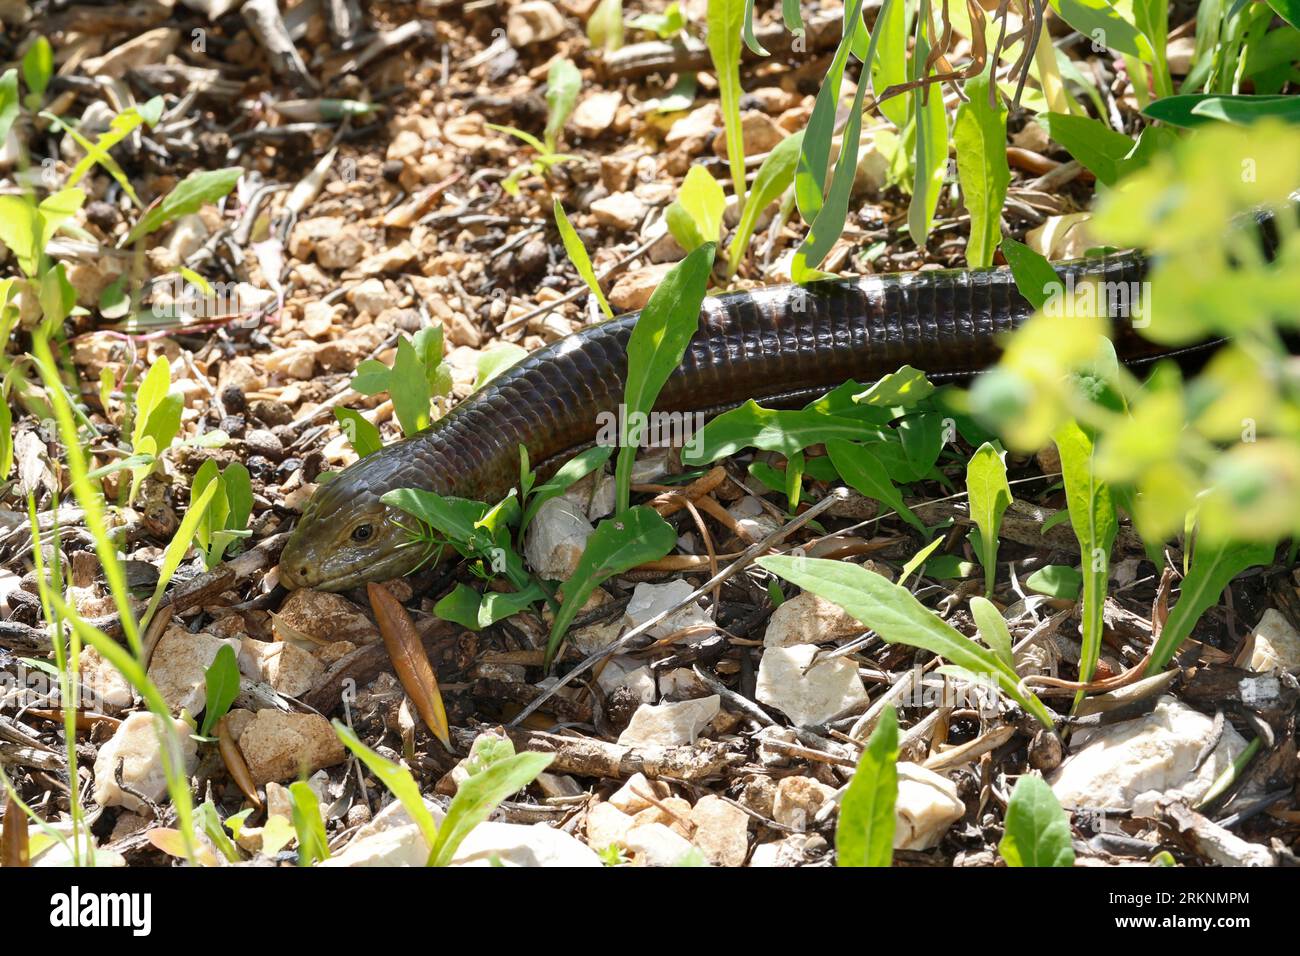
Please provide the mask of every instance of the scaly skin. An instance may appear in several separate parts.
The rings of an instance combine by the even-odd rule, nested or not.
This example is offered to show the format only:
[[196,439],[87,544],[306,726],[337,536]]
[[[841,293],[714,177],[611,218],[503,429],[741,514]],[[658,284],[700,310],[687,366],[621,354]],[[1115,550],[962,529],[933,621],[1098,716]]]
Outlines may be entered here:
[[[826,281],[804,287],[786,286],[705,299],[698,333],[660,395],[657,411],[719,411],[745,401],[812,396],[851,379],[868,382],[910,363],[936,379],[969,376],[997,360],[1001,336],[1019,326],[1033,311],[1017,290],[1008,269],[948,270]],[[347,468],[314,494],[283,553],[280,578],[287,586],[340,590],[411,573],[428,555],[397,522],[400,514],[382,504],[379,497],[391,490],[410,487],[491,502],[501,499],[517,481],[521,443],[534,463],[556,458],[593,441],[601,412],[615,412],[623,396],[628,341],[636,314],[585,329],[531,355],[420,434],[388,446]],[[1108,282],[1140,283],[1147,261],[1136,253],[1056,264],[1059,273]],[[1117,319],[1113,342],[1122,361],[1144,360],[1165,352]]]

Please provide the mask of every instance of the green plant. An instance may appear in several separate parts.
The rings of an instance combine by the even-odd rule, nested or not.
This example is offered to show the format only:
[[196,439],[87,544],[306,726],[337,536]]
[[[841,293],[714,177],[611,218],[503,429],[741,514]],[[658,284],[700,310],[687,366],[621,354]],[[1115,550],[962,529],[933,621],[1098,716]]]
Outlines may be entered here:
[[596,299],[602,311],[607,318],[612,318],[614,314],[606,297],[601,288],[584,245],[569,220],[558,198],[554,202],[554,216],[567,256]]
[[1006,466],[999,451],[990,443],[985,443],[973,454],[967,465],[966,480],[971,516],[978,530],[974,537],[975,548],[985,572],[985,595],[991,596],[995,586],[998,539],[1002,516],[1011,503],[1012,497],[1006,474]]
[[587,22],[587,36],[592,46],[610,51],[618,50],[623,44],[624,37],[623,24],[623,9],[622,0],[599,0]]
[[[740,79],[740,66],[742,35],[746,19],[746,0],[708,0],[706,41],[718,81],[720,102],[724,125],[728,159],[733,181],[733,191],[742,205],[745,201],[746,183],[743,130],[740,109],[741,88]],[[716,237],[706,236],[707,240],[711,241]]]
[[309,866],[330,857],[324,822],[321,815],[317,796],[307,782],[300,780],[290,784],[292,822],[298,841],[298,865]]
[[[581,88],[581,74],[572,62],[563,58],[557,58],[552,62],[548,75],[546,98],[548,110],[547,122],[542,139],[518,128],[496,124],[487,124],[489,128],[505,133],[532,147],[536,154],[530,162],[516,167],[502,180],[502,187],[511,195],[520,195],[519,181],[531,172],[544,177],[555,165],[578,160],[576,156],[555,151],[560,133],[576,105],[577,97]],[[613,3],[621,5],[621,0],[602,0],[602,5]],[[618,22],[621,36],[621,13]]]
[[662,40],[668,40],[681,33],[688,23],[680,2],[673,0],[661,14],[649,13],[642,14],[627,21],[627,27],[652,32]]
[[1074,863],[1070,824],[1051,789],[1039,776],[1025,775],[1020,778],[1012,792],[1005,818],[1005,833],[998,846],[999,852],[1009,867],[1071,867]]
[[888,643],[899,643],[924,649],[940,656],[968,673],[994,682],[1003,693],[1050,730],[1054,726],[1051,714],[1034,694],[1020,689],[1020,679],[1009,662],[966,637],[926,608],[906,589],[859,565],[830,560],[787,556],[768,556],[757,559],[760,566],[794,584],[837,604]]
[[[209,498],[207,507],[201,510],[196,532],[197,542],[207,568],[212,569],[220,562],[227,548],[236,541],[248,536],[247,525],[252,508],[252,487],[249,472],[242,463],[233,462],[220,471],[214,459],[207,459],[196,472],[191,488],[191,501],[196,502],[202,498],[210,484],[216,488]],[[192,504],[191,511],[198,510]]]
[[853,776],[844,794],[835,839],[837,865],[843,867],[889,867],[892,863],[896,823],[895,805],[897,796],[898,725],[895,708],[891,704],[883,710],[860,758]]
[[687,172],[676,200],[666,208],[664,218],[670,232],[679,245],[689,253],[707,243],[716,243],[721,229],[726,199],[722,188],[704,166],[694,164]]
[[239,692],[240,686],[240,673],[234,649],[224,643],[205,672],[205,704],[203,720],[199,730],[200,735],[206,737],[211,735],[218,722],[229,710]]
[[[390,368],[376,359],[365,360],[358,367],[350,386],[360,394],[373,395],[387,392],[392,399],[394,412],[405,436],[410,436],[428,427],[432,422],[431,403],[433,399],[447,397],[451,388],[451,374],[443,359],[443,332],[440,324],[423,328],[410,338],[399,337],[394,365]],[[363,435],[359,426],[355,436]]]

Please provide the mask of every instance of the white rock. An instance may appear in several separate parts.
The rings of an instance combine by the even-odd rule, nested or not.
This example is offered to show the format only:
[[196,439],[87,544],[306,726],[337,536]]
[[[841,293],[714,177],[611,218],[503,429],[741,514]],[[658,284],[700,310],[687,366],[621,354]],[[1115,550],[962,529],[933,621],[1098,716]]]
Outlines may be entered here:
[[803,776],[783,777],[778,784],[773,807],[773,819],[780,824],[802,831],[811,824],[818,810],[825,802],[834,798],[836,790],[811,777]]
[[634,855],[637,862],[647,866],[672,866],[688,855],[694,848],[691,843],[662,823],[648,823],[632,827],[624,836],[623,845]]
[[771,614],[764,637],[764,647],[788,647],[802,644],[827,643],[862,633],[866,628],[838,605],[806,590],[784,602]]
[[1065,760],[1049,781],[1060,803],[1066,808],[1131,809],[1137,797],[1155,791],[1170,799],[1181,799],[1192,804],[1206,793],[1214,781],[1245,748],[1246,742],[1230,724],[1225,724],[1219,743],[1198,771],[1194,766],[1198,755],[1212,736],[1214,720],[1169,696],[1164,696],[1149,715],[1075,736],[1076,751]]
[[430,850],[418,827],[414,823],[388,828],[362,837],[359,833],[344,849],[317,865],[323,867],[421,867],[426,864]]
[[629,231],[638,228],[646,212],[646,205],[632,192],[622,192],[607,196],[592,202],[590,208],[598,223],[605,225],[617,230]]
[[347,754],[328,720],[317,713],[289,713],[263,708],[239,732],[238,744],[256,784],[294,779],[302,772],[310,774],[319,769],[341,763]]
[[206,671],[223,645],[229,645],[238,655],[240,642],[234,638],[223,640],[203,632],[191,633],[178,625],[167,629],[155,648],[148,669],[148,675],[173,713],[177,714],[184,708],[193,716],[202,711],[206,702]]
[[1277,610],[1271,608],[1265,611],[1254,632],[1254,648],[1249,669],[1259,672],[1275,670],[1289,670],[1300,668],[1300,632]]
[[590,94],[579,103],[572,114],[571,121],[573,128],[583,137],[592,138],[600,136],[613,125],[617,111],[623,100],[623,93],[616,91],[603,91]]
[[[131,790],[154,802],[162,802],[167,792],[160,742],[152,713],[137,712],[129,715],[118,727],[113,736],[98,752],[94,769],[94,799],[102,806],[123,806],[137,812],[146,811],[146,805],[141,799],[119,787],[116,777],[118,764],[122,766],[122,782]],[[182,770],[186,776],[193,772],[197,762],[197,743],[192,736],[192,728],[183,721],[173,720],[183,765]]]
[[475,827],[461,844],[453,858],[453,866],[491,866],[499,863],[506,866],[527,867],[599,867],[604,864],[593,850],[571,835],[542,823],[526,825],[492,822],[484,822]]
[[585,549],[587,540],[595,530],[582,509],[564,497],[557,497],[545,502],[538,510],[528,529],[525,546],[525,557],[532,568],[541,578],[553,580],[567,580],[574,573]]
[[729,507],[727,512],[736,520],[738,528],[752,541],[759,541],[776,531],[780,524],[773,516],[766,512],[759,500],[752,496],[745,496]]
[[856,663],[843,657],[821,662],[808,669],[818,649],[814,646],[805,644],[792,647],[767,647],[762,654],[756,687],[757,697],[760,702],[781,710],[798,726],[812,726],[821,724],[866,703],[869,699],[859,676]]
[[507,17],[506,32],[511,45],[518,49],[553,39],[561,34],[565,28],[565,22],[563,17],[549,0],[527,0],[511,9]]
[[241,644],[239,662],[241,671],[252,680],[266,682],[277,692],[287,697],[297,698],[311,690],[323,675],[325,668],[312,654],[292,643],[285,641],[265,642],[245,637]]
[[692,842],[712,865],[734,867],[743,865],[748,851],[748,834],[749,814],[718,796],[709,794],[701,798],[692,809],[689,819],[695,826]]
[[665,137],[665,145],[670,149],[691,155],[701,152],[713,137],[716,131],[722,124],[721,112],[717,103],[711,102],[692,111],[682,118],[673,123]]
[[130,708],[135,700],[133,688],[119,670],[104,660],[94,648],[84,648],[80,657],[83,697],[85,704],[93,709],[98,709],[111,714]]
[[671,795],[666,784],[659,781],[652,782],[639,772],[629,777],[622,787],[611,796],[607,802],[630,816],[655,805],[643,795],[648,795],[661,800]]
[[588,812],[586,820],[586,834],[588,846],[595,850],[602,850],[612,844],[623,845],[624,837],[634,824],[634,818],[607,801],[592,807]]
[[896,827],[894,845],[895,849],[918,850],[928,849],[936,845],[950,826],[965,814],[965,805],[958,797],[955,785],[948,779],[915,763],[899,762],[897,766],[898,774],[898,792],[896,800]]
[[619,738],[618,743],[625,746],[660,746],[665,747],[692,744],[699,733],[720,711],[720,699],[716,694],[708,697],[674,703],[655,705],[644,704],[640,706]]
[[597,684],[606,694],[610,694],[623,687],[629,688],[643,703],[651,703],[656,695],[656,685],[654,675],[648,665],[640,664],[637,658],[622,656],[617,656],[608,660],[597,680]]
[[[680,604],[695,590],[685,580],[677,580],[666,584],[652,584],[644,582],[637,584],[624,614],[623,623],[626,628],[635,627]],[[649,629],[648,633],[654,637],[663,638],[689,627],[712,624],[710,616],[698,603],[692,602]]]

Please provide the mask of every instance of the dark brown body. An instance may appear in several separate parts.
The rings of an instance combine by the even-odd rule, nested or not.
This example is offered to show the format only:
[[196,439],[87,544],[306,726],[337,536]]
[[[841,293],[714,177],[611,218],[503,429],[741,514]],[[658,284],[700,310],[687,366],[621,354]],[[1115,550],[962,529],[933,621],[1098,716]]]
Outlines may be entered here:
[[[1018,291],[1008,269],[945,270],[831,281],[706,298],[698,332],[655,406],[662,411],[716,411],[747,401],[810,397],[853,378],[866,383],[909,363],[937,380],[970,375],[996,362],[1002,336],[1017,327],[1033,311]],[[290,583],[312,583],[309,569],[349,508],[375,506],[385,491],[414,488],[493,502],[518,482],[520,444],[536,464],[592,442],[601,412],[615,411],[623,397],[627,343],[637,317],[634,313],[581,331],[529,356],[422,433],[384,448],[346,469],[316,494],[284,555]],[[1147,260],[1132,254],[1058,263],[1058,273],[1116,283],[1141,283]],[[1112,338],[1122,361],[1142,360],[1167,351],[1139,336],[1118,318]]]

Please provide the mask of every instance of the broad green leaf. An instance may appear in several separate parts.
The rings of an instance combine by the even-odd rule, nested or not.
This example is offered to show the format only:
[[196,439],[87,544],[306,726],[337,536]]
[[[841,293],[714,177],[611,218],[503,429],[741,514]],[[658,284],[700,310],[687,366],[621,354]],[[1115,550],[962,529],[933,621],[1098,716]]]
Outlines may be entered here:
[[192,501],[174,536],[165,549],[155,590],[145,611],[140,620],[140,631],[146,631],[172,577],[195,538],[198,526],[206,513],[207,507],[220,486],[218,482],[210,482],[196,501]]
[[0,393],[0,482],[6,482],[13,467],[14,453],[14,445],[12,427],[12,413],[9,407],[9,397],[7,393]]
[[898,582],[901,586],[906,583],[911,574],[923,565],[934,551],[943,544],[945,538],[941,535],[916,553],[903,567],[899,575]]
[[1052,139],[1063,147],[1077,160],[1094,174],[1101,183],[1108,186],[1114,186],[1119,178],[1119,166],[1134,147],[1134,140],[1113,130],[1105,124],[1089,117],[1045,112],[1038,117]]
[[386,504],[411,514],[453,542],[467,542],[474,536],[475,524],[482,516],[486,507],[482,503],[415,489],[399,489],[385,493],[380,499]]
[[[1083,582],[1082,638],[1079,680],[1086,683],[1092,679],[1100,653],[1103,627],[1103,611],[1108,584],[1111,549],[1118,530],[1118,515],[1110,488],[1096,477],[1094,465],[1095,450],[1093,438],[1072,420],[1056,430],[1054,437],[1060,456],[1062,471],[1071,523],[1080,547]],[[1076,694],[1076,706],[1082,695]]]
[[1007,134],[1007,113],[999,96],[994,107],[989,106],[988,75],[983,73],[965,83],[965,92],[969,99],[958,106],[953,133],[958,177],[965,205],[971,218],[966,257],[971,268],[983,268],[991,265],[994,253],[1001,239],[1000,217],[1010,179],[1010,173],[1006,154]]
[[786,556],[768,556],[757,559],[759,565],[798,586],[837,604],[889,643],[899,643],[928,650],[975,674],[995,681],[1003,692],[1050,730],[1053,726],[1052,716],[1034,694],[1021,691],[1017,673],[993,652],[966,637],[926,608],[906,589],[859,565],[839,561]]
[[901,407],[910,408],[934,393],[935,389],[924,373],[908,365],[904,365],[896,372],[885,375],[870,387],[853,395],[853,401],[859,404],[887,408]]
[[593,48],[613,51],[622,47],[624,41],[623,28],[623,7],[622,0],[600,0],[587,22],[587,37]]
[[11,68],[0,74],[0,145],[8,138],[11,128],[21,109],[19,99],[17,70]]
[[386,759],[362,743],[351,728],[335,719],[332,724],[336,734],[344,744],[389,791],[400,802],[410,818],[416,823],[427,845],[432,848],[437,842],[438,828],[421,795],[419,788],[409,770]]
[[1005,462],[993,444],[984,443],[968,461],[966,480],[971,517],[979,530],[980,547],[979,556],[985,572],[985,595],[991,595],[994,589],[1000,525],[1003,515],[1013,498],[1007,480]]
[[892,863],[896,824],[898,729],[896,709],[890,704],[883,711],[869,739],[843,797],[835,839],[837,865],[843,867],[889,867]]
[[1243,94],[1183,94],[1155,100],[1142,111],[1144,116],[1181,127],[1190,128],[1220,121],[1246,126],[1271,117],[1291,123],[1300,123],[1300,97],[1293,95],[1266,96]]
[[721,230],[726,198],[722,188],[704,166],[697,164],[690,167],[684,179],[677,198],[665,211],[665,219],[670,232],[682,248],[689,252],[708,242],[717,242]]
[[389,386],[390,369],[377,359],[368,359],[358,365],[353,378],[350,384],[352,389],[363,395],[374,395],[379,394],[387,390]]
[[478,391],[494,379],[528,356],[527,350],[511,343],[502,343],[481,353],[478,357],[474,391]]
[[[882,3],[876,19],[873,37],[877,39],[878,53],[871,65],[870,72],[873,91],[877,98],[882,96],[891,88],[905,83],[907,79],[907,58],[906,3],[900,2]],[[908,99],[903,96],[894,96],[879,103],[880,112],[900,131],[907,127],[909,112]]]
[[240,673],[235,652],[229,644],[223,644],[205,672],[206,698],[203,721],[199,732],[201,736],[209,737],[217,723],[228,711],[240,690]]
[[245,171],[242,167],[231,167],[222,169],[197,171],[189,175],[166,196],[149,207],[118,245],[129,245],[180,217],[196,212],[204,205],[217,202],[231,191]]
[[1148,672],[1155,673],[1165,668],[1177,652],[1205,611],[1219,602],[1221,596],[1235,577],[1248,568],[1268,564],[1272,559],[1275,547],[1270,543],[1208,543],[1198,542],[1194,550],[1190,567],[1181,584],[1179,600],[1171,610],[1151,654]]
[[1269,7],[1294,28],[1300,30],[1300,0],[1268,0]]
[[1053,597],[1066,600],[1077,600],[1083,585],[1083,576],[1076,568],[1062,565],[1047,565],[1033,572],[1026,580],[1026,586],[1035,591]]
[[563,586],[563,599],[552,626],[546,651],[546,667],[553,660],[573,619],[596,588],[611,577],[644,563],[663,557],[675,546],[677,532],[652,508],[643,505],[633,507],[601,522],[589,538],[584,551],[572,576]]
[[1072,867],[1074,863],[1070,822],[1048,784],[1039,776],[1023,775],[1017,783],[1009,801],[1005,819],[1005,833],[998,846],[999,852],[1009,867]]
[[758,41],[754,31],[754,6],[755,0],[745,0],[743,27],[743,39],[746,46],[753,54],[760,56],[766,56],[771,55]]
[[430,855],[430,863],[434,866],[445,866],[450,864],[459,846],[474,827],[486,820],[500,803],[532,782],[555,759],[553,754],[525,752],[498,761],[460,783],[435,838]]
[[1110,0],[1050,0],[1052,9],[1073,28],[1098,45],[1141,58],[1145,62],[1151,63],[1154,56],[1150,41],[1128,20],[1122,17]]
[[715,70],[719,91],[719,99],[723,117],[728,158],[733,181],[733,191],[742,205],[745,201],[746,179],[740,101],[741,96],[740,69],[742,38],[745,16],[745,0],[708,0],[706,41]]
[[988,647],[1009,667],[1014,668],[1013,643],[1004,617],[994,604],[984,598],[976,596],[971,598],[969,604],[980,635]]
[[290,784],[289,789],[292,800],[292,819],[298,842],[298,866],[307,866],[329,858],[328,840],[320,810],[319,800],[315,792],[305,781],[299,780]]
[[767,154],[756,175],[752,190],[747,195],[740,219],[728,250],[728,273],[734,275],[748,247],[760,215],[769,204],[779,198],[790,186],[793,181],[801,150],[804,132],[799,132],[783,139]]
[[892,437],[888,430],[866,424],[859,419],[830,415],[820,410],[767,410],[751,400],[742,405],[713,419],[695,437],[694,447],[682,449],[682,463],[694,466],[704,465],[748,447],[779,452],[788,458],[804,448],[833,439],[890,441]]
[[566,253],[581,277],[591,291],[607,318],[612,318],[614,314],[607,299],[602,291],[586,250],[566,214],[558,198],[554,202],[554,216]]
[[890,476],[869,448],[836,437],[826,442],[827,451],[834,466],[846,483],[865,496],[885,504],[924,536],[928,533],[927,527],[904,503],[901,495]]
[[526,609],[536,602],[546,598],[548,593],[538,584],[523,591],[513,592],[486,591],[482,594],[464,584],[457,584],[451,592],[435,604],[434,612],[439,618],[457,623],[473,631],[479,631]]
[[628,434],[619,436],[620,446],[616,462],[617,501],[619,510],[625,510],[630,500],[630,476],[635,454],[642,437],[646,417],[651,411],[662,387],[681,362],[685,350],[698,329],[701,309],[716,250],[715,244],[707,243],[691,253],[673,268],[654,291],[635,324],[627,345],[628,371],[624,392]]
[[409,437],[429,426],[431,393],[424,363],[420,359],[411,340],[403,337],[398,340],[395,361],[389,377],[388,388],[393,404],[394,413],[398,420],[404,435]]
[[359,412],[353,409],[339,406],[334,409],[334,415],[350,444],[359,457],[365,457],[380,449],[383,445],[380,430]]
[[562,494],[575,483],[603,466],[613,452],[613,447],[606,445],[596,445],[575,456],[558,469],[548,481],[532,490],[522,516],[520,527],[521,531],[529,525],[540,507],[547,501]]
[[642,14],[629,20],[626,24],[630,27],[655,33],[662,40],[668,40],[680,33],[685,27],[687,22],[680,3],[675,0],[667,6],[662,14],[650,13]]
[[1060,277],[1047,259],[1027,246],[1008,237],[1002,240],[1001,247],[1009,265],[1019,293],[1036,309],[1041,309],[1054,294],[1063,288]]
[[22,63],[23,78],[32,98],[29,108],[34,108],[40,101],[53,74],[53,54],[51,44],[44,35],[37,37],[23,56]]
[[575,108],[582,81],[581,73],[571,60],[560,57],[553,60],[549,69],[545,97],[548,109],[548,119],[544,134],[544,140],[549,150],[553,152],[556,146],[560,132]]
[[[943,102],[942,87],[937,85],[932,88],[919,88],[911,94],[913,100],[914,174],[912,195],[908,210],[908,228],[910,237],[919,248],[925,245],[937,206],[947,166],[949,141],[946,109]],[[913,79],[920,79],[925,60],[928,56],[933,38],[928,36],[930,19],[930,0],[921,0],[921,13],[918,17],[915,50],[912,61],[916,70]]]

